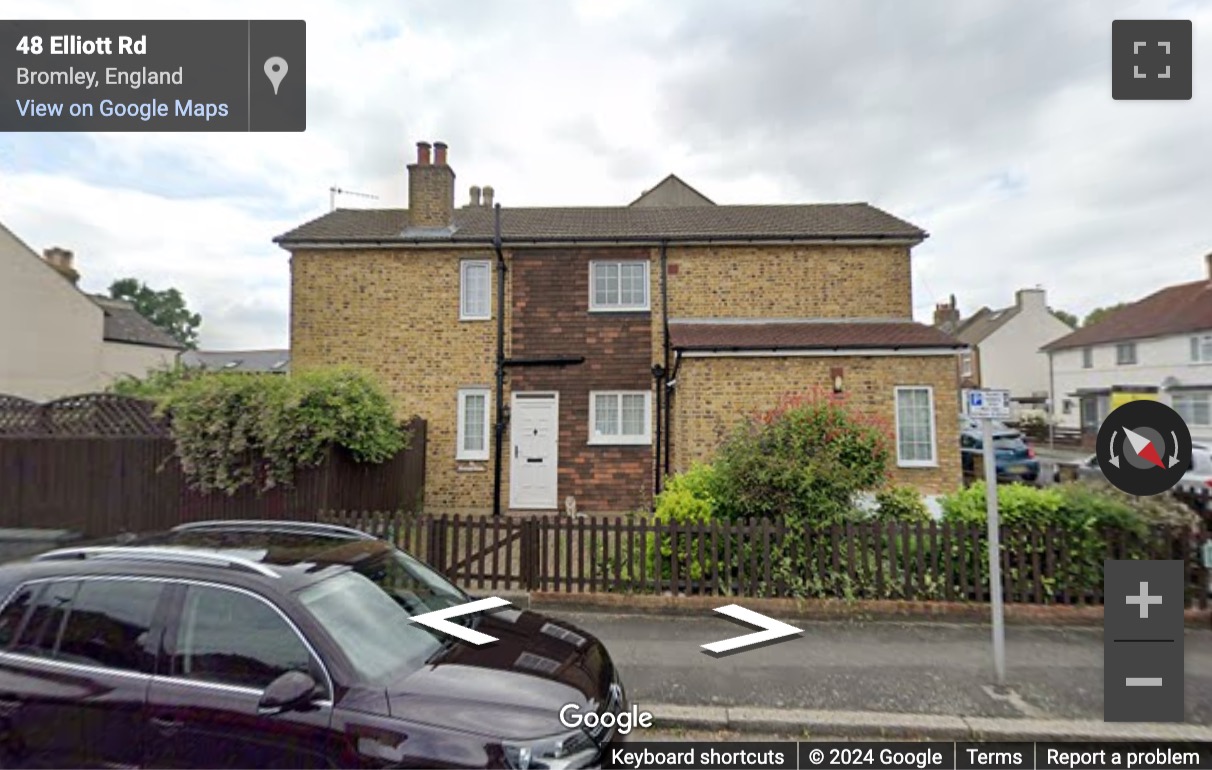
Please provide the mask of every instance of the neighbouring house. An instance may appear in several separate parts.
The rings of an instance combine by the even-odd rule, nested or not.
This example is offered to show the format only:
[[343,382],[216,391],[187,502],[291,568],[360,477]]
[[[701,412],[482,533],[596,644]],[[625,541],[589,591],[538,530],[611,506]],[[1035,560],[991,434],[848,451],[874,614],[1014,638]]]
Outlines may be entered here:
[[1072,327],[1052,312],[1047,303],[1045,290],[1039,287],[1016,291],[1014,305],[998,309],[983,307],[966,319],[961,319],[954,294],[947,303],[935,305],[934,326],[953,335],[968,346],[957,358],[957,380],[961,387],[1009,390],[1015,416],[1045,411],[1050,392],[1049,359],[1040,347],[1073,331]]
[[1090,444],[1108,413],[1125,401],[1146,398],[1168,402],[1184,419],[1196,440],[1212,441],[1212,253],[1204,259],[1208,278],[1167,287],[1107,315],[1102,321],[1075,331],[1044,346],[1052,364],[1052,392],[1058,426],[1081,429],[1086,442]]
[[0,393],[40,401],[101,390],[122,376],[143,376],[153,369],[172,365],[184,346],[139,314],[129,303],[81,292],[72,252],[61,248],[48,248],[41,257],[9,230],[0,224]]
[[353,365],[377,373],[391,391],[401,417],[419,415],[427,420],[426,509],[439,512],[540,511],[619,512],[647,508],[666,475],[709,457],[731,427],[757,410],[772,408],[787,394],[824,391],[883,421],[896,436],[895,479],[934,493],[960,485],[955,371],[956,339],[911,318],[910,249],[928,236],[921,229],[865,203],[790,205],[716,205],[673,175],[626,207],[495,207],[492,187],[472,187],[468,203],[456,206],[446,144],[421,142],[408,169],[409,209],[338,209],[274,239],[292,254],[291,367],[295,372],[326,365]]
[[290,366],[290,351],[286,349],[267,349],[269,350],[187,351],[181,356],[181,362],[184,366],[216,371],[228,371],[252,373],[288,373]]

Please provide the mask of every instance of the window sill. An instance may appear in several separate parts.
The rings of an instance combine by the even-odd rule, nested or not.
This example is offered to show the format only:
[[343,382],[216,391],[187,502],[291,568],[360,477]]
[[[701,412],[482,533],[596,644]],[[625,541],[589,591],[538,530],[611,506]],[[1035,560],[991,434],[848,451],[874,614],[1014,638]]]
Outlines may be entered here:
[[460,316],[459,321],[462,322],[482,322],[489,321],[493,320],[491,316],[483,317],[466,317]]
[[589,446],[651,446],[652,442],[651,437],[635,438],[619,438],[609,437],[607,438],[592,438],[587,442]]
[[620,307],[616,308],[610,307],[590,307],[588,311],[592,314],[597,313],[651,313],[651,307]]
[[898,461],[896,467],[910,469],[935,469],[939,467],[938,463],[935,461]]

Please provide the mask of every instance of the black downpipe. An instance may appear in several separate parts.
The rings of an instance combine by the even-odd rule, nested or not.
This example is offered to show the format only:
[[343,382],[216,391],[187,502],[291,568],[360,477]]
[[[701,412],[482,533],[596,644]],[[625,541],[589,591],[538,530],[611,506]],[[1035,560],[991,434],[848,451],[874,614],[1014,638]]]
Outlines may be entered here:
[[656,448],[653,459],[654,496],[662,491],[663,476],[662,471],[662,432],[663,414],[662,410],[666,369],[660,364],[655,364],[652,368],[656,393],[656,399],[655,442]]
[[504,411],[504,386],[506,367],[504,342],[505,328],[505,291],[506,267],[502,249],[501,226],[501,206],[498,202],[494,208],[495,217],[493,243],[497,261],[497,328],[495,422],[493,509],[493,516],[501,516],[501,488],[503,461],[503,444],[506,422]]
[[[667,278],[668,274],[667,255],[667,241],[662,240],[660,246],[661,280],[663,339],[663,366],[664,376],[657,386],[664,389],[664,420],[663,443],[658,440],[658,463],[660,452],[664,451],[663,464],[663,475],[667,476],[671,469],[671,407],[673,395],[672,390],[667,384],[674,379],[670,372],[670,353],[671,349],[669,335]],[[659,492],[663,484],[658,482],[657,488]],[[662,401],[659,393],[658,404]]]

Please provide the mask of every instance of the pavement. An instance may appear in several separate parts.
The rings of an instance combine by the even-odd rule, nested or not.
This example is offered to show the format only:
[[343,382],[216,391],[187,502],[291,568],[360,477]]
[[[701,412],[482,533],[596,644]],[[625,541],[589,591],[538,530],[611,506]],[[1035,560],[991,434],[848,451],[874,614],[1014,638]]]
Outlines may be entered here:
[[973,736],[1017,740],[1142,738],[1212,740],[1212,630],[1187,629],[1185,643],[1186,725],[1120,725],[1102,722],[1103,648],[1101,628],[1006,627],[1006,688],[995,688],[990,631],[987,625],[916,622],[790,622],[804,630],[802,636],[720,658],[705,653],[699,645],[753,631],[722,616],[688,617],[562,612],[555,614],[596,634],[606,645],[620,670],[631,701],[656,716],[658,727],[801,735],[926,737],[961,740]]

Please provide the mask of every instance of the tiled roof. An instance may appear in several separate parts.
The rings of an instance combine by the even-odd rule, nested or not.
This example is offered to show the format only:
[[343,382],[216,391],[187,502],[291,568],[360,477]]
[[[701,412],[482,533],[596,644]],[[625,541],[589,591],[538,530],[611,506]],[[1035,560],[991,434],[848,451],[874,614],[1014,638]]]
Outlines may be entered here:
[[1212,329],[1212,280],[1201,280],[1168,287],[1112,313],[1094,325],[1079,329],[1044,346],[1042,350],[1057,350]]
[[[617,241],[763,239],[866,239],[870,238],[923,239],[927,234],[919,228],[866,203],[838,204],[651,207],[626,207],[501,208],[502,239],[516,241]],[[454,210],[454,230],[405,235],[408,224],[407,209],[338,209],[273,239],[280,244],[335,242],[349,243],[420,242],[491,242],[494,232],[494,209],[468,206]]]
[[670,322],[671,347],[682,351],[782,350],[884,349],[962,347],[962,342],[934,327],[910,321],[826,321],[717,322],[687,321]]
[[185,346],[139,313],[129,302],[114,299],[101,295],[93,295],[92,298],[104,311],[103,340],[123,343],[182,350]]
[[1019,313],[1019,309],[1016,305],[1011,307],[995,310],[983,307],[969,318],[961,322],[954,333],[957,338],[966,343],[972,345],[978,344]]
[[189,351],[182,356],[182,362],[187,366],[194,366],[212,370],[247,372],[285,372],[289,371],[290,355],[289,349],[273,349],[269,350],[205,351]]

